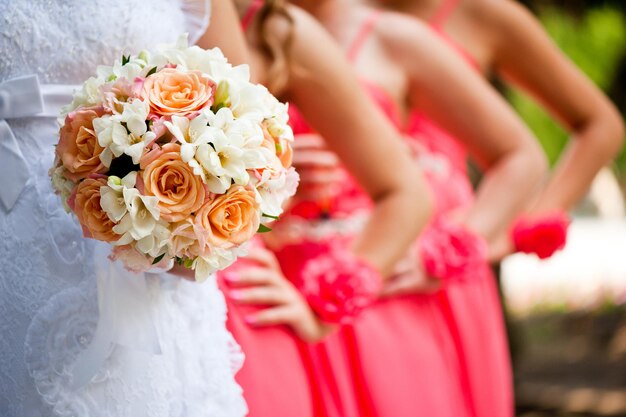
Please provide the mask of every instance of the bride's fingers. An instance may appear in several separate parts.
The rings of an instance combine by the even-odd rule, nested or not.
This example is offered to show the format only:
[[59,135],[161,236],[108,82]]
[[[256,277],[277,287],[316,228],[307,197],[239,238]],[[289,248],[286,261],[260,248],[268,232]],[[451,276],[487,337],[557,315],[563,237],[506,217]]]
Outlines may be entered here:
[[246,316],[246,322],[254,326],[266,326],[291,323],[294,319],[295,313],[294,308],[290,306],[278,306],[280,307],[268,308],[256,313]]
[[176,264],[167,272],[176,275],[190,281],[195,281],[195,273],[192,269]]
[[251,287],[247,288],[230,290],[228,294],[229,297],[239,304],[250,305],[277,305],[286,304],[290,302],[289,294],[280,288],[272,286],[264,286],[260,287]]

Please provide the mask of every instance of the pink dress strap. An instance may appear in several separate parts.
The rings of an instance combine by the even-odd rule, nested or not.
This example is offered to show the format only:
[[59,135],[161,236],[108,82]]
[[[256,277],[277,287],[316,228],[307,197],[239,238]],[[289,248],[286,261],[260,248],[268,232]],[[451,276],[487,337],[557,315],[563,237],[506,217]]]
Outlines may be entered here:
[[450,16],[454,12],[461,2],[461,0],[443,0],[439,8],[435,12],[432,18],[430,19],[429,24],[433,29],[447,43],[455,50],[475,69],[479,72],[481,72],[480,63],[465,49],[448,36],[444,29],[444,26]]
[[461,0],[443,0],[443,1],[430,20],[430,25],[435,28],[439,28],[443,26],[448,18],[454,11],[459,4]]
[[347,57],[350,62],[354,62],[358,56],[361,49],[375,25],[380,15],[380,10],[372,10],[364,20],[360,28],[351,44],[349,46],[347,52]]
[[264,5],[264,0],[252,0],[247,9],[241,21],[242,30],[246,31],[258,13]]

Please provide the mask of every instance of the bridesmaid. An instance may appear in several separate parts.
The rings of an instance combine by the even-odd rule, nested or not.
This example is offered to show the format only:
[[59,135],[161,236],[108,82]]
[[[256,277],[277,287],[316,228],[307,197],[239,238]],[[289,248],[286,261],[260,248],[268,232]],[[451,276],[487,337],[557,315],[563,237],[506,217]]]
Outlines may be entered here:
[[[498,305],[487,276],[485,255],[479,251],[484,239],[495,235],[526,202],[543,171],[542,157],[530,134],[513,115],[502,100],[475,74],[465,72],[463,62],[429,31],[414,20],[393,14],[380,15],[348,3],[328,1],[300,2],[329,27],[347,53],[364,81],[363,85],[399,131],[408,132],[406,122],[411,109],[420,108],[462,137],[464,142],[487,170],[486,180],[475,202],[458,221],[463,224],[432,228],[436,237],[461,237],[470,243],[469,250],[477,255],[477,265],[466,274],[481,282],[492,304]],[[470,415],[469,405],[457,376],[462,366],[455,352],[454,333],[446,326],[447,312],[436,295],[422,294],[382,301],[365,311],[353,326],[317,345],[301,346],[306,366],[320,389],[317,393],[323,405],[320,415],[343,416],[367,415],[400,416],[421,413],[431,416]],[[339,244],[358,234],[359,224],[367,211],[364,195],[349,178],[330,170],[319,169],[320,154],[309,149],[304,153],[295,153],[294,158],[312,185],[317,179],[326,184],[331,174],[335,197],[325,195],[315,186],[308,186],[266,240],[279,258],[283,272],[294,282],[299,281],[305,261],[314,257],[321,246]],[[458,148],[454,161],[443,160],[443,178],[435,172],[430,176],[446,186],[434,189],[440,213],[462,208],[472,203],[471,188],[464,173],[464,151]],[[416,271],[405,276],[387,291],[432,287],[437,281],[428,282]],[[312,132],[304,120],[312,116],[292,111],[292,125],[296,133]],[[420,152],[423,165],[435,165],[442,160],[442,156],[431,157],[426,148]],[[484,326],[490,331],[503,332],[497,315]],[[261,296],[236,294],[247,303],[265,304]],[[315,135],[297,137],[296,145],[320,142]],[[279,393],[286,386],[276,382],[262,387]],[[297,327],[297,321],[285,315],[279,322]],[[511,187],[518,192],[509,199],[499,197]],[[326,166],[336,164],[332,155],[324,154]],[[465,112],[450,113],[447,109],[459,105]],[[317,166],[313,171],[304,168],[312,162]],[[268,354],[255,349],[258,358]],[[490,120],[487,126],[476,122]],[[279,282],[274,271],[272,282]],[[439,253],[439,263],[446,263]],[[422,41],[414,45],[415,36]]]
[[[497,260],[517,250],[533,253],[544,259],[566,243],[563,239],[555,242],[553,247],[541,248],[532,236],[529,242],[522,240],[524,231],[553,227],[567,222],[566,211],[572,208],[586,193],[593,179],[602,167],[609,163],[621,147],[624,135],[623,121],[617,110],[596,86],[559,50],[529,11],[515,1],[451,0],[370,0],[370,4],[410,14],[428,22],[438,36],[451,46],[469,65],[468,70],[487,78],[497,75],[512,86],[523,90],[535,98],[571,134],[572,140],[537,196],[527,203],[525,215],[513,222],[512,234],[506,229],[491,244],[491,258]],[[477,323],[482,323],[489,312],[483,308],[473,307],[481,300],[473,292],[460,286],[449,287],[441,298],[450,306],[450,319],[456,324],[459,353],[467,367],[469,388],[477,416],[511,415],[509,402],[496,401],[492,393],[502,391],[502,375],[499,371],[504,365],[492,353],[498,351],[495,338],[476,338]],[[493,310],[490,314],[501,314]]]
[[[363,303],[369,291],[373,300],[380,288],[377,281],[372,284],[367,280],[380,278],[372,273],[388,276],[427,221],[431,210],[430,197],[420,173],[406,153],[402,140],[392,126],[366,97],[351,72],[348,63],[327,33],[308,15],[296,7],[286,6],[280,1],[255,2],[239,1],[240,11],[251,52],[252,67],[256,80],[268,86],[275,95],[298,105],[318,131],[323,133],[329,146],[339,157],[364,190],[364,198],[373,212],[360,237],[336,259],[335,252],[324,251],[324,265],[333,269],[343,269],[364,278],[350,281],[347,286],[360,297],[346,297],[346,302]],[[305,340],[318,340],[332,329],[332,325],[321,322],[294,286],[284,278],[273,255],[258,242],[247,259],[239,262],[221,275],[221,286],[230,298],[228,325],[247,358],[237,378],[243,389],[251,416],[312,416],[320,394],[310,386],[307,362],[302,360],[298,340],[287,326],[273,326],[258,330],[251,328],[283,322],[292,324],[298,336]],[[291,156],[288,144],[279,143],[281,161],[289,165]],[[244,305],[253,301],[268,306],[277,306],[261,311]],[[361,288],[357,285],[369,285],[373,288]]]

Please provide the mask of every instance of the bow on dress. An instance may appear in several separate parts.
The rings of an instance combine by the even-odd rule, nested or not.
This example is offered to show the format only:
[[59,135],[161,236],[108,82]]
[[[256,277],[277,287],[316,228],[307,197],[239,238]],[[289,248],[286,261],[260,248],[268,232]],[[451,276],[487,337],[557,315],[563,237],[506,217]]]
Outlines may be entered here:
[[0,189],[0,201],[8,212],[12,209],[25,186],[29,177],[28,166],[14,135],[6,120],[36,116],[44,111],[43,98],[38,80],[35,75],[28,75],[0,83],[0,176],[3,180],[3,185]]

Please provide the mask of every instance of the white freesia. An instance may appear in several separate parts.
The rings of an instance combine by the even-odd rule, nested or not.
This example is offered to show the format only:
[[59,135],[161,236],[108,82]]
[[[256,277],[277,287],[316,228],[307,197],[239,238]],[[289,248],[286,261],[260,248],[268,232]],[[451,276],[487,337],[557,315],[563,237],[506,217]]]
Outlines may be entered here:
[[117,224],[121,220],[128,211],[128,209],[124,197],[123,189],[130,189],[135,187],[137,172],[131,172],[121,179],[116,176],[109,176],[107,183],[107,185],[100,188],[101,197],[100,202],[102,208],[110,219]]
[[213,113],[209,110],[204,113],[211,127],[215,129],[215,136],[220,130],[225,134],[232,143],[240,147],[242,153],[241,158],[246,169],[259,169],[267,166],[272,157],[272,153],[262,146],[264,138],[262,129],[259,123],[256,123],[249,119],[236,119],[230,108],[222,108],[217,113]]
[[100,157],[104,164],[109,167],[112,157],[118,157],[125,154],[131,157],[134,164],[138,164],[141,157],[148,143],[152,142],[156,138],[156,134],[148,130],[146,122],[149,112],[149,104],[139,99],[135,99],[123,104],[124,109],[121,115],[115,115],[111,116],[107,115],[93,120],[94,129],[100,145],[105,148]]
[[191,121],[186,117],[172,116],[171,122],[166,121],[164,124],[172,134],[181,144],[181,156],[184,162],[188,163],[194,158],[197,148],[202,144],[206,144],[210,142],[212,129],[208,125],[208,120],[205,114],[201,114]]
[[128,56],[128,62],[122,64],[121,60],[116,61],[113,66],[101,65],[97,67],[97,71],[98,77],[108,82],[113,81],[119,78],[124,78],[132,82],[137,77],[141,75],[147,64],[143,57],[139,56]]
[[156,52],[148,60],[147,67],[161,67],[168,64],[174,64],[185,70],[198,70],[208,75],[217,83],[223,80],[229,80],[236,83],[248,83],[250,78],[249,65],[241,65],[234,67],[229,63],[219,48],[215,48],[208,50],[203,49],[197,46],[188,46],[188,34],[182,34],[175,44],[166,44],[158,46]]
[[202,282],[209,278],[215,271],[224,269],[231,265],[238,257],[246,255],[247,251],[247,245],[241,245],[243,246],[227,249],[216,247],[211,249],[211,254],[197,257],[193,262],[192,267],[195,271],[195,278],[197,282]]
[[82,106],[94,106],[102,103],[102,97],[99,90],[102,85],[105,84],[104,78],[98,77],[91,77],[86,80],[78,91],[74,92],[72,103],[62,108],[58,122],[62,125],[66,116],[71,112]]
[[[122,245],[141,240],[156,233],[160,213],[158,209],[158,198],[153,196],[144,196],[135,187],[137,172],[131,172],[122,179],[111,175],[106,186],[101,187],[101,206],[109,218],[117,224],[113,227],[113,231],[122,236],[115,245]],[[143,247],[151,250],[156,243],[149,243],[144,240]]]
[[285,202],[295,194],[299,183],[299,176],[294,168],[290,167],[287,171],[277,178],[265,180],[262,185],[258,186],[256,190],[258,194],[257,198],[260,203],[262,213],[267,215],[276,217],[281,215],[283,211],[283,206]]
[[232,180],[237,184],[244,185],[249,181],[249,175],[246,170],[246,165],[243,158],[244,152],[242,148],[243,142],[240,137],[227,137],[223,131],[215,129],[211,144],[204,144],[199,146],[195,155],[195,159],[203,170],[207,173],[207,185],[210,191],[222,194],[229,188]]
[[140,252],[153,257],[157,257],[164,253],[171,234],[166,222],[160,221],[155,226],[152,232],[144,237],[138,240],[135,246]]

